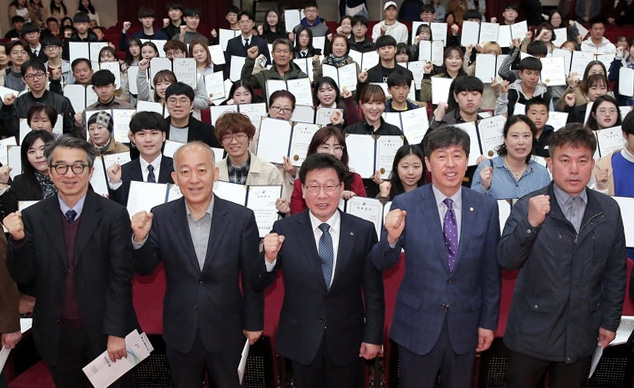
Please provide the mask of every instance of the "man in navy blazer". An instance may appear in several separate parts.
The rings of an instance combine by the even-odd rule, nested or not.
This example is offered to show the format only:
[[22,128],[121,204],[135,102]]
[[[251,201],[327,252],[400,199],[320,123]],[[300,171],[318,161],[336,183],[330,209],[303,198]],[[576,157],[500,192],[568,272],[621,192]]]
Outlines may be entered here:
[[132,217],[134,257],[139,274],[152,273],[160,262],[164,262],[167,286],[164,302],[163,337],[167,346],[166,352],[175,387],[182,388],[200,387],[206,370],[217,387],[239,388],[237,368],[246,337],[253,344],[263,330],[263,294],[252,290],[246,281],[257,255],[260,239],[253,211],[212,195],[212,187],[218,176],[218,169],[214,164],[214,153],[205,143],[193,142],[181,147],[174,155],[175,171],[171,174],[183,194],[183,198],[155,207],[151,213],[139,212]]
[[238,16],[241,35],[238,36],[229,40],[225,52],[225,57],[226,65],[224,68],[226,78],[228,77],[231,65],[231,56],[247,57],[247,49],[254,46],[258,47],[260,53],[264,54],[267,60],[267,64],[271,64],[271,59],[268,47],[267,42],[264,38],[257,36],[253,34],[255,25],[254,16],[250,11],[244,10]]
[[319,153],[306,158],[299,173],[308,210],[275,223],[272,232],[263,239],[264,252],[260,254],[251,282],[255,289],[262,289],[274,281],[277,269],[283,269],[285,285],[285,296],[278,327],[276,350],[291,360],[297,388],[318,387],[342,388],[354,387],[359,357],[372,360],[379,352],[382,344],[384,313],[384,298],[381,272],[374,268],[369,256],[370,251],[377,240],[375,228],[372,223],[341,212],[337,208],[342,194],[347,168],[332,155]]
[[116,163],[106,169],[109,183],[109,197],[122,205],[127,205],[131,181],[135,181],[155,183],[173,183],[171,176],[173,169],[173,159],[162,155],[162,148],[166,138],[167,123],[160,114],[153,112],[140,111],[135,113],[130,122],[131,141],[135,144],[140,156],[122,166]]
[[493,340],[498,318],[500,290],[500,272],[496,263],[496,245],[500,236],[497,203],[491,198],[462,187],[462,182],[467,168],[470,140],[467,133],[455,127],[443,127],[428,133],[424,141],[425,161],[432,177],[432,183],[396,197],[386,218],[384,231],[380,242],[373,247],[372,258],[377,268],[384,270],[398,263],[402,247],[406,255],[406,272],[397,295],[396,304],[390,336],[399,346],[401,377],[401,387],[431,388],[440,370],[442,387],[472,387],[474,354],[488,349]]

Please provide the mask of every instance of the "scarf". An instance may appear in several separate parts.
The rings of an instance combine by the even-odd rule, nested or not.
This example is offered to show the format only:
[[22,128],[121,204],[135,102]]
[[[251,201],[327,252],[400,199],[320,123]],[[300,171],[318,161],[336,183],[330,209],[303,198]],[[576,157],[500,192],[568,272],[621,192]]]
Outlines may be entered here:
[[324,64],[331,65],[337,67],[341,67],[345,65],[348,57],[348,55],[344,55],[344,56],[338,58],[333,55],[334,54],[329,54],[329,56],[324,60]]
[[41,188],[42,194],[42,198],[44,199],[48,198],[57,194],[57,190],[49,176],[40,173],[36,171],[35,174],[36,179],[39,184]]

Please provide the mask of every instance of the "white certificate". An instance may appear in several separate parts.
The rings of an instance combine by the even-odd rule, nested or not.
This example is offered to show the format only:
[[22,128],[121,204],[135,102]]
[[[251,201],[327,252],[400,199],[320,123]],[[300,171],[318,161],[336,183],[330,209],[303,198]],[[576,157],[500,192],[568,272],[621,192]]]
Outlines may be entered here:
[[407,68],[411,71],[414,78],[415,89],[420,90],[422,81],[424,74],[424,67],[427,63],[424,61],[412,61],[407,63]]
[[620,206],[625,232],[626,247],[630,248],[634,248],[634,217],[628,216],[634,214],[634,199],[629,197],[615,197],[614,198]]
[[296,100],[296,104],[303,105],[313,105],[313,100],[312,91],[309,78],[299,78],[297,79],[290,79],[286,81],[287,86],[287,90],[295,96]]
[[292,131],[291,122],[287,121],[270,118],[263,118],[260,125],[257,156],[267,161],[278,164],[283,164],[283,157],[288,155]]
[[619,70],[619,77],[618,90],[620,95],[632,97],[634,96],[634,70],[626,67],[621,67]]
[[385,135],[376,137],[375,170],[379,171],[382,179],[389,179],[392,169],[394,157],[399,148],[404,145],[403,136]]
[[576,78],[581,79],[585,71],[586,66],[590,61],[594,60],[594,54],[590,52],[574,51],[572,54],[571,66],[570,71]]
[[557,47],[560,47],[567,39],[567,30],[564,26],[564,28],[558,28],[554,29],[554,35],[555,39],[552,40],[552,44]]
[[547,86],[555,86],[566,85],[566,76],[565,61],[563,57],[548,57],[544,58],[540,58],[542,65],[541,78]]
[[298,122],[314,124],[315,120],[315,109],[313,106],[303,105],[296,105],[290,120],[294,122]]
[[13,95],[17,97],[22,92],[12,89],[2,86],[0,86],[0,98],[4,103],[4,99],[7,94]]
[[212,62],[215,65],[224,65],[226,62],[224,54],[224,50],[220,44],[216,45],[212,45],[208,46]]
[[250,209],[254,212],[259,232],[259,237],[262,238],[268,234],[271,230],[275,221],[279,218],[275,204],[276,200],[281,197],[282,191],[282,185],[278,186],[249,186],[248,189],[246,207]]
[[445,23],[441,23],[433,22],[430,24],[432,35],[432,37],[434,41],[442,41],[444,46],[446,45],[447,29],[447,24]]
[[284,10],[284,18],[286,30],[287,31],[291,32],[296,26],[300,24],[301,20],[301,16],[300,11],[299,9],[288,9]]
[[500,232],[502,233],[504,229],[507,220],[511,213],[512,207],[511,203],[508,200],[504,199],[497,199],[499,214]]
[[219,34],[219,40],[223,51],[226,51],[227,47],[228,41],[241,34],[241,30],[237,30],[223,29],[221,28],[218,30]]
[[349,166],[352,171],[358,173],[363,178],[371,178],[375,172],[374,167],[375,143],[373,135],[368,135],[346,134],[346,146],[348,150],[349,160]]
[[103,196],[108,196],[109,192],[108,193],[107,175],[104,166],[102,157],[98,156],[94,162],[94,168],[92,176],[90,180],[90,184],[94,192]]
[[503,129],[507,119],[502,114],[479,120],[477,128],[480,135],[480,139],[482,148],[481,152],[486,158],[491,158],[497,155],[497,150],[504,142]]
[[166,140],[164,144],[163,153],[164,156],[172,158],[175,153],[180,147],[184,145],[184,143],[175,142],[175,141]]
[[339,78],[339,86],[342,91],[346,90],[352,92],[356,91],[357,79],[357,65],[354,63],[352,63],[338,68]]
[[215,181],[213,188],[213,193],[219,197],[239,205],[245,206],[246,202],[247,194],[247,186],[223,181]]
[[463,23],[462,29],[460,46],[465,47],[469,45],[475,45],[479,43],[480,23],[473,21],[469,21],[465,20]]
[[116,141],[123,143],[129,143],[130,141],[128,135],[130,128],[130,121],[136,110],[132,109],[113,109],[111,113],[112,113],[113,126],[113,134]]
[[144,333],[139,334],[136,329],[128,334],[125,339],[127,357],[120,359],[113,363],[110,359],[107,351],[105,351],[82,369],[92,384],[96,388],[105,388],[109,386],[114,382],[148,357],[153,350],[154,350],[147,337]]
[[155,75],[160,71],[165,70],[172,71],[172,63],[170,59],[165,57],[155,57],[150,60],[150,64],[149,69],[150,73],[147,81],[150,86]]
[[[266,91],[266,100],[270,102],[270,96],[275,92],[281,90],[287,90],[287,85],[285,81],[283,80],[272,79],[268,79],[265,83]],[[312,105],[312,101],[311,104],[309,105]]]
[[233,82],[237,81],[241,79],[241,75],[246,59],[246,57],[236,56],[232,55],[231,57],[230,70],[230,78]]
[[465,131],[469,135],[470,139],[470,148],[468,166],[473,166],[477,165],[477,160],[480,155],[480,148],[478,140],[476,124],[475,122],[465,122],[467,123],[455,124],[453,125]]
[[299,67],[301,71],[308,75],[311,82],[313,81],[312,62],[312,58],[296,58],[292,61]]
[[346,201],[346,213],[350,214],[371,222],[374,224],[378,236],[380,236],[381,230],[383,223],[383,213],[384,207],[380,200],[373,198],[355,196]]
[[209,106],[211,119],[211,124],[215,126],[216,124],[217,119],[225,113],[228,112],[238,112],[238,105],[220,105],[216,106]]
[[424,40],[419,42],[418,47],[419,49],[419,53],[418,60],[421,61],[427,62],[431,62],[431,43],[433,42]]
[[153,102],[147,101],[137,100],[137,111],[143,111],[154,112],[159,114],[164,117],[166,117],[170,114],[164,108],[164,106],[157,102]]
[[324,126],[330,125],[332,116],[335,112],[339,112],[342,118],[344,113],[343,109],[331,108],[317,108],[315,118],[315,123]]
[[[18,210],[21,211],[22,211],[34,205],[40,201],[41,200],[27,200],[23,201],[18,201]],[[1,371],[1,367],[0,369]]]
[[[324,52],[325,45],[325,41],[326,37],[324,36],[314,36],[312,41],[313,45],[314,48],[322,50],[320,51],[323,52]],[[291,31],[293,30],[288,30]]]
[[196,63],[194,58],[173,58],[173,70],[174,74],[179,82],[185,83],[195,89],[197,82],[197,74]]
[[528,26],[527,21],[523,20],[525,21],[517,22],[511,25],[511,29],[512,37],[513,39],[518,38],[522,40],[526,37],[526,35],[528,32]]
[[80,112],[84,110],[87,106],[86,101],[86,90],[85,86],[77,84],[71,84],[65,86],[63,90],[63,95],[70,100],[72,106],[75,112]]
[[480,25],[480,31],[479,44],[483,44],[487,42],[497,42],[499,33],[499,23],[482,22]]
[[501,47],[505,48],[511,46],[513,38],[512,37],[511,31],[511,27],[512,26],[503,24],[499,26],[498,34],[498,38],[497,41]]
[[443,63],[444,50],[443,41],[439,40],[435,40],[432,42],[431,51],[431,62],[435,65],[440,67]]
[[139,212],[142,211],[150,212],[153,207],[166,203],[168,190],[169,189],[168,184],[158,183],[152,183],[132,180],[130,184],[127,207],[130,217]]
[[431,76],[432,96],[432,104],[436,105],[441,102],[446,102],[448,101],[450,86],[454,79],[448,78],[439,77]]
[[115,89],[120,89],[121,87],[121,77],[120,66],[118,62],[103,62],[99,64],[99,69],[102,70],[108,70],[114,75],[115,79]]
[[126,151],[126,152],[104,155],[102,156],[104,163],[104,165],[106,169],[116,163],[120,165],[126,164],[127,163],[131,161],[130,154],[130,153]]
[[242,384],[249,352],[250,348],[249,340],[247,339],[243,348],[237,370],[238,375],[239,379],[239,383]]
[[267,115],[266,109],[266,105],[263,101],[262,103],[242,104],[238,106],[238,111],[243,114],[249,117],[256,129],[260,127],[260,123],[263,117]]
[[219,71],[212,74],[206,75],[204,77],[204,81],[206,89],[207,96],[214,99],[225,98],[224,77],[223,72]]
[[490,84],[495,78],[497,73],[496,70],[497,59],[496,55],[492,54],[481,54],[476,54],[475,69],[475,77],[479,78],[483,83]]
[[343,90],[341,84],[339,80],[339,74],[338,70],[335,66],[324,64],[322,66],[322,73],[323,77],[329,77],[333,79],[341,91],[342,90]]
[[12,180],[18,175],[22,173],[21,152],[21,146],[7,146],[7,155],[8,165],[11,166],[10,177]]
[[89,53],[90,57],[88,58],[92,61],[94,61],[98,62],[99,60],[99,54],[101,50],[105,47],[108,47],[108,42],[90,42],[89,45]]
[[136,80],[137,80],[138,75],[139,67],[135,65],[136,66],[131,66],[127,68],[126,73],[127,71],[128,81],[129,79],[128,85],[130,93],[136,95],[138,94],[138,89]]
[[17,144],[15,136],[10,136],[10,137],[0,140],[0,163],[4,166],[8,165],[8,157],[7,150],[8,146],[17,146]]
[[564,59],[564,67],[566,75],[568,75],[570,71],[571,62],[572,58],[572,52],[568,50],[555,48],[552,53],[552,57],[563,57]]
[[368,69],[375,66],[379,63],[380,59],[377,51],[373,49],[373,51],[366,52],[362,54],[362,63],[355,60],[359,65],[362,70]]
[[69,42],[69,62],[73,62],[76,59],[83,58],[90,59],[90,51],[88,42]]
[[597,138],[597,146],[600,156],[603,157],[611,154],[613,151],[622,149],[626,141],[625,140],[622,133],[622,129],[622,126],[612,127],[595,131]]
[[401,119],[401,112],[383,112],[382,116],[386,123],[388,123],[398,127],[403,131],[403,125]]
[[555,132],[556,131],[565,126],[567,122],[569,112],[551,111],[550,110],[548,120],[545,125],[549,125],[553,127]]
[[315,133],[320,127],[320,125],[297,122],[293,124],[292,136],[290,144],[290,149],[289,156],[292,164],[297,167],[301,166],[307,155],[308,148]]
[[400,113],[402,123],[401,128],[409,144],[419,144],[424,137],[429,127],[429,120],[427,116],[427,110],[424,108],[418,108],[405,111]]

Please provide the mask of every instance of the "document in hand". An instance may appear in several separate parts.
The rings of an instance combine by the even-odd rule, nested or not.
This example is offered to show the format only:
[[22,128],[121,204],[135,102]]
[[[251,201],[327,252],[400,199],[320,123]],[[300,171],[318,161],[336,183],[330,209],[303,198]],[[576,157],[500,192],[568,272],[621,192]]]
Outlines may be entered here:
[[345,212],[356,216],[374,223],[378,237],[380,238],[382,228],[384,225],[385,217],[390,210],[392,201],[390,201],[384,204],[379,200],[374,198],[360,197],[355,196],[347,200],[345,206]]
[[361,175],[362,178],[371,178],[376,171],[379,171],[383,179],[388,179],[391,172],[394,156],[399,148],[404,144],[403,136],[386,135],[382,136],[349,134],[346,137],[346,146],[348,150],[349,158],[349,165],[351,170]]
[[261,122],[258,140],[258,148],[257,156],[272,163],[283,164],[283,156],[289,157],[294,166],[300,166],[306,157],[309,145],[313,136],[320,126],[315,124],[288,121],[270,118],[263,118]]
[[624,147],[625,141],[622,134],[622,126],[617,126],[615,127],[607,128],[593,131],[597,139],[597,151],[599,157],[610,155],[613,151],[621,149]]
[[128,212],[131,217],[135,214],[141,211],[145,211],[150,212],[152,208],[159,205],[183,197],[178,186],[174,184],[150,183],[149,182],[131,181],[130,186],[127,205]]
[[94,360],[82,369],[88,378],[91,384],[96,388],[106,388],[141,362],[147,358],[154,349],[147,337],[145,333],[139,334],[136,329],[130,333],[125,338],[127,357],[113,362],[109,358],[107,351],[105,351]]

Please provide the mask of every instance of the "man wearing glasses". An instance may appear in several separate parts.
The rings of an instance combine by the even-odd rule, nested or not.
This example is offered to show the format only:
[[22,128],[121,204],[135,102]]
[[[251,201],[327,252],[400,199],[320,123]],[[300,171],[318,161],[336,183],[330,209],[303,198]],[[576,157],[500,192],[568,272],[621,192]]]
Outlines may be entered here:
[[21,67],[22,78],[30,91],[22,94],[18,97],[9,94],[4,96],[4,102],[0,114],[0,121],[8,126],[4,131],[5,135],[16,136],[19,134],[19,123],[18,119],[27,117],[28,109],[37,102],[49,105],[54,108],[57,113],[63,115],[63,133],[78,134],[79,129],[75,121],[75,112],[70,101],[65,97],[60,94],[54,93],[46,89],[48,75],[46,67],[41,61],[35,59],[26,61]]
[[[41,356],[48,364],[57,387],[86,387],[88,381],[81,368],[107,349],[109,360],[114,362],[126,356],[125,336],[138,326],[132,303],[132,290],[131,281],[134,270],[129,244],[131,236],[128,213],[124,207],[88,190],[96,153],[95,148],[84,140],[65,135],[47,145],[45,154],[49,167],[49,175],[58,191],[58,195],[41,201],[27,209],[9,214],[3,221],[10,235],[6,266],[16,282],[37,283],[33,331],[36,346]],[[114,386],[125,387],[133,385],[130,376],[124,376]]]
[[338,206],[343,190],[347,169],[333,154],[317,153],[306,158],[301,167],[299,174],[307,210],[276,222],[271,233],[264,237],[263,248],[249,279],[251,285],[256,291],[266,288],[276,279],[276,270],[282,269],[285,282],[285,296],[279,322],[275,349],[292,361],[297,388],[314,387],[345,388],[354,387],[361,357],[368,360],[374,358],[381,350],[383,333],[384,307],[383,283],[381,274],[372,264],[369,254],[378,237],[373,223],[339,211]]
[[191,111],[194,106],[194,100],[195,96],[194,91],[188,84],[178,82],[171,85],[166,89],[165,96],[169,117],[165,119],[168,123],[168,127],[166,133],[167,140],[182,143],[186,143],[192,141],[200,141],[214,148],[222,148],[221,143],[215,138],[213,125],[202,122],[198,120],[191,115]]

